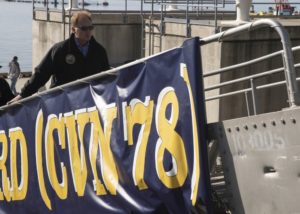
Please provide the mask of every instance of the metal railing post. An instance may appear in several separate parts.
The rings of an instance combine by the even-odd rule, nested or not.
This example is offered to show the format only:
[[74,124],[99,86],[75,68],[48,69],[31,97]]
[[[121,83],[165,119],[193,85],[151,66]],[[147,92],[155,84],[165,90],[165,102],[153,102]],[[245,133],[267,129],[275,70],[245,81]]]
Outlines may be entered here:
[[45,0],[46,2],[47,18],[47,21],[51,20],[50,19],[50,14],[49,5],[49,1],[47,0]]
[[288,98],[289,98],[290,106],[293,107],[300,105],[300,98],[299,89],[297,85],[296,79],[296,75],[294,65],[294,59],[292,51],[291,46],[290,38],[286,29],[282,27],[282,25],[278,23],[278,25],[274,26],[274,28],[278,33],[280,35],[281,41],[283,48],[283,63],[285,70],[285,76],[287,84]]
[[35,1],[32,1],[32,12],[33,14],[32,15],[34,21],[35,19]]
[[257,102],[258,102],[256,94],[257,94],[256,91],[257,91],[255,83],[253,77],[251,80],[250,78],[251,88],[252,101],[253,105],[253,111],[254,115],[257,115],[258,111],[257,112],[258,104]]
[[247,115],[250,116],[251,115],[250,110],[249,96],[249,92],[247,91],[243,94],[245,94],[245,98],[247,111]]
[[189,0],[187,0],[186,7],[186,37],[190,37],[191,35],[191,30],[189,16]]
[[141,2],[140,12],[141,20],[141,57],[144,57],[145,55],[145,48],[146,44],[145,35],[146,37],[145,33],[146,35],[145,28],[145,22],[143,8],[143,0]]
[[127,24],[128,22],[128,14],[127,13],[128,9],[128,5],[127,0],[125,0],[125,13],[123,21],[124,24]]

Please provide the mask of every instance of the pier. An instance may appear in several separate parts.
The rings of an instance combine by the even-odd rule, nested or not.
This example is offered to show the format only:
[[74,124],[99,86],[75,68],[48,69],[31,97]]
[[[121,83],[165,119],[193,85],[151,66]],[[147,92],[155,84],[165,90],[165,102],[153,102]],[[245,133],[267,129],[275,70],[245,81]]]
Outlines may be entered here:
[[[165,185],[157,189],[158,193],[150,191],[150,196],[157,195],[164,199],[164,191],[172,189],[171,198],[179,199],[179,203],[170,204],[171,210],[178,205],[191,203],[189,207],[178,212],[206,213],[206,200],[196,198],[202,194],[196,191],[208,188],[202,193],[212,200],[213,213],[272,213],[276,214],[300,212],[299,168],[300,152],[298,132],[300,128],[300,83],[300,16],[293,13],[281,13],[280,8],[287,1],[275,2],[276,12],[260,15],[251,13],[254,2],[250,0],[223,1],[205,0],[143,0],[138,11],[128,11],[126,1],[123,11],[90,10],[95,27],[93,36],[106,48],[112,69],[97,76],[87,77],[24,99],[4,109],[5,125],[15,124],[15,118],[24,116],[23,126],[8,126],[1,132],[4,158],[2,170],[6,170],[6,165],[16,170],[10,171],[12,189],[3,184],[3,198],[10,204],[19,203],[19,195],[11,196],[10,191],[20,190],[24,179],[17,179],[17,154],[26,151],[20,162],[25,163],[25,157],[33,158],[36,154],[36,161],[28,161],[36,164],[37,180],[43,202],[48,209],[63,209],[60,204],[84,210],[84,206],[90,207],[92,203],[86,203],[86,183],[93,194],[91,198],[111,197],[111,204],[122,205],[120,209],[136,204],[139,211],[153,212],[138,206],[140,197],[133,198],[125,192],[136,186],[141,193],[147,193],[145,203],[148,198],[147,185],[149,181],[158,181]],[[33,68],[37,65],[52,45],[69,37],[70,31],[70,18],[72,14],[85,9],[84,3],[74,0],[67,5],[62,1],[61,8],[53,7],[50,1],[43,5],[33,2],[32,36],[33,40]],[[18,137],[30,128],[28,145],[32,146],[32,155],[27,155],[25,138],[19,153],[16,146]],[[187,202],[173,193],[187,184]],[[102,82],[103,75],[117,74],[111,85]],[[148,168],[150,164],[154,173],[135,173]],[[182,164],[186,159],[186,153],[192,165]],[[28,166],[22,173],[28,181]],[[140,67],[139,74],[131,75],[136,67]],[[226,10],[226,5],[235,5],[234,10]],[[60,200],[53,199],[51,187],[54,191]],[[124,87],[127,78],[134,85]],[[130,153],[135,155],[123,161],[123,157]],[[85,176],[93,174],[95,178],[82,178],[83,171]],[[56,174],[60,161],[62,173]],[[185,134],[178,134],[185,129],[189,129]],[[150,9],[145,10],[144,5],[151,5]],[[125,199],[118,203],[119,195]],[[161,54],[160,53],[175,47],[179,47]],[[27,79],[22,78],[18,87]],[[101,210],[104,204],[97,202]],[[122,165],[131,165],[123,170]],[[75,197],[67,194],[73,191]],[[138,168],[140,159],[143,166]],[[205,178],[201,185],[197,182]],[[164,163],[165,159],[169,159],[169,163]],[[129,186],[123,189],[123,183]],[[154,207],[150,202],[148,208]]]
[[[174,4],[174,0],[167,3],[160,2],[161,11],[144,11],[141,6],[141,11],[99,11],[95,10],[89,11],[92,13],[95,27],[94,34],[96,39],[106,48],[110,62],[113,67],[178,46],[186,39],[197,36],[203,38],[239,25],[260,19],[260,17],[253,17],[249,15],[251,3],[244,5],[246,8],[238,8],[238,12],[234,11],[224,11],[220,5],[216,5],[211,1],[206,1],[211,10],[205,10],[199,4],[191,8],[188,4],[185,10],[175,10],[167,11],[166,9],[170,4]],[[281,48],[280,39],[273,29],[264,29],[246,32],[241,36],[230,38],[222,38],[217,42],[201,48],[204,73],[259,57],[265,54],[274,52]],[[70,5],[68,10],[49,9],[34,7],[33,22],[33,66],[37,65],[48,49],[55,43],[68,37],[70,32],[70,14],[84,8],[74,5]],[[207,113],[209,123],[245,115],[248,108],[237,101],[246,99],[242,94],[238,99],[234,97],[223,99],[218,99],[207,102]],[[269,16],[284,25],[289,33],[293,46],[300,45],[300,24],[297,16]],[[268,103],[264,108],[260,109],[261,113],[269,111],[283,108],[286,104],[286,93],[279,87],[274,93],[283,95],[277,100],[267,100],[263,98],[269,95],[268,89],[259,96]],[[255,65],[250,69],[240,69],[236,77],[241,77],[247,74],[256,73],[262,70],[271,70],[279,66],[283,66],[281,61],[276,59]],[[230,73],[205,78],[205,85],[214,85],[233,77]],[[224,88],[206,91],[207,96],[216,96],[221,92],[229,91],[233,88]],[[242,111],[236,111],[232,108],[221,108],[235,102],[235,106],[241,107]],[[299,53],[295,53],[295,60],[298,64],[300,60]],[[177,1],[175,5],[182,6],[182,1]],[[276,75],[272,78],[283,78],[280,75]],[[249,11],[246,15],[242,15],[245,11]],[[261,81],[270,81],[266,79]]]

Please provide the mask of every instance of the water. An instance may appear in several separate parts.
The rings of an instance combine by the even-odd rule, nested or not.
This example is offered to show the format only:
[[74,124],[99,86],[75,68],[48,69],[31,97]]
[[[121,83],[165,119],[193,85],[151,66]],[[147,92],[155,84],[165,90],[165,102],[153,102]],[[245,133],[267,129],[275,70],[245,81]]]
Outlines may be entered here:
[[[6,72],[9,70],[8,65],[11,60],[14,56],[18,56],[20,65],[21,67],[21,71],[32,71],[32,3],[18,2],[9,2],[2,0],[0,0],[0,63],[1,67],[0,72]],[[109,0],[109,6],[105,7],[101,5],[101,6],[96,3],[101,3],[105,0],[85,0],[86,2],[90,2],[92,6],[85,7],[85,9],[100,10],[123,10],[125,7],[125,0]],[[130,10],[140,10],[140,0],[128,0],[127,9]],[[43,4],[37,4],[34,6],[43,6]],[[49,7],[54,7],[54,4],[49,4]],[[57,7],[61,9],[61,4]],[[77,1],[81,3],[81,0]],[[64,1],[68,2],[67,0]]]
[[31,71],[32,64],[31,60],[32,56],[32,4],[28,3],[24,3],[8,2],[0,0],[0,65],[4,66],[0,70],[2,72],[8,71],[8,63],[12,60],[13,56],[18,56],[20,65],[22,71]]
[[[8,72],[8,64],[15,55],[19,57],[19,61],[22,71],[32,71],[32,3],[16,2],[9,2],[2,0],[0,0],[0,65],[4,66],[0,70],[0,72]],[[109,4],[107,7],[100,5],[105,0],[84,0],[92,5],[84,7],[87,9],[94,10],[121,10],[125,9],[125,0],[108,0]],[[127,5],[127,10],[140,10],[141,4],[140,0],[128,0]],[[269,5],[256,5],[255,8],[256,11],[266,11]],[[253,0],[253,2],[257,2],[274,3],[274,0]],[[150,5],[144,5],[144,9],[150,9]],[[54,7],[52,3],[48,7]],[[161,8],[157,5],[155,9]],[[61,9],[61,4],[57,6]],[[235,5],[230,5],[231,9]],[[42,4],[38,4],[40,5],[35,6],[42,6]],[[81,0],[77,1],[81,3]],[[64,2],[68,2],[67,0]]]

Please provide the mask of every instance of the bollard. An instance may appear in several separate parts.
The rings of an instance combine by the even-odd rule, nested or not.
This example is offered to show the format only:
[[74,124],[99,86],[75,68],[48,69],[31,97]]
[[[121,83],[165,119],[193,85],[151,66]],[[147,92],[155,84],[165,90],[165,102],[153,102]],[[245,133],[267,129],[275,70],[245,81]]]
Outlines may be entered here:
[[221,21],[221,24],[231,26],[236,26],[247,23],[250,21],[250,9],[252,5],[252,0],[236,0],[236,20],[232,21],[234,20],[227,21],[229,20],[223,21]]
[[250,18],[250,14],[249,16],[251,6],[252,4],[252,0],[236,0],[236,13],[237,13],[236,17],[236,21],[241,23],[244,22],[249,22]]

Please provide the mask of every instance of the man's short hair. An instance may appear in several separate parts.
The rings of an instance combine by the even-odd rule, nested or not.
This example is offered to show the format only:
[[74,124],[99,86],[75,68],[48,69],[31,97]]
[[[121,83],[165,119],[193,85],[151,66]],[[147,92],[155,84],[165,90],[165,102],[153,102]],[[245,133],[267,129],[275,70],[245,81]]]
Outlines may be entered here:
[[91,22],[92,20],[91,15],[92,14],[87,11],[79,11],[81,12],[74,13],[71,18],[71,27],[76,27],[78,23],[79,18],[83,17],[87,17]]
[[19,57],[15,56],[14,55],[13,60],[17,60],[18,58]]

